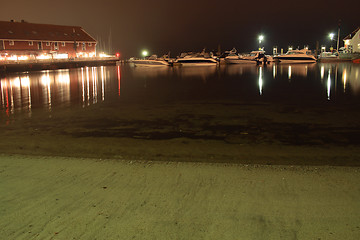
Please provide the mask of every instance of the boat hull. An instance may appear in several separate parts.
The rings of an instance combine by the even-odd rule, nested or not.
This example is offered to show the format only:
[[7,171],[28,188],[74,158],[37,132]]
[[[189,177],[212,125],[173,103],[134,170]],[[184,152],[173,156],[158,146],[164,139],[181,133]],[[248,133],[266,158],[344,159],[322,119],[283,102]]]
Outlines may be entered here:
[[315,63],[316,61],[316,59],[308,57],[298,57],[294,58],[288,57],[275,57],[274,59],[280,62],[281,63]]
[[360,63],[360,58],[352,60],[353,63]]
[[214,66],[218,64],[218,62],[216,60],[212,59],[179,59],[174,62],[175,65],[188,66]]
[[132,62],[135,66],[140,67],[165,67],[171,65],[168,62],[160,60],[133,60]]
[[257,62],[253,60],[241,59],[240,58],[236,59],[226,59],[225,57],[225,63],[228,64],[257,64]]

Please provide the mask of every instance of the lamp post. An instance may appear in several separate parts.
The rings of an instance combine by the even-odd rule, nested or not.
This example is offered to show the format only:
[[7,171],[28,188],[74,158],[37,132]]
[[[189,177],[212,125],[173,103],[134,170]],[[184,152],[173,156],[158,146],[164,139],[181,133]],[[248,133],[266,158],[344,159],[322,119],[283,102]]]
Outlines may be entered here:
[[[332,41],[336,40],[334,39],[335,35],[334,33],[330,33],[329,36],[330,40]],[[333,48],[332,43],[331,45],[331,48],[330,48],[332,52]]]
[[264,39],[264,37],[265,36],[261,35],[258,37],[259,45],[259,50],[261,50],[261,43]]

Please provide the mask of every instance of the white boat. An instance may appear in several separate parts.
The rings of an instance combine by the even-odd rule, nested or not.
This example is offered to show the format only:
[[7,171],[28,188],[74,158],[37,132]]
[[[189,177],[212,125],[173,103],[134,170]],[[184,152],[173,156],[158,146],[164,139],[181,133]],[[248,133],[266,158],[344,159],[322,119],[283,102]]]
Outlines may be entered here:
[[272,62],[275,60],[269,55],[265,55],[265,51],[263,50],[259,50],[257,51],[253,51],[248,54],[244,54],[239,56],[243,59],[245,59],[255,61],[258,63],[265,63]]
[[225,54],[224,60],[226,64],[257,64],[257,61],[255,60],[242,58],[237,52],[235,48],[234,48],[230,51],[226,51]]
[[317,60],[315,56],[311,55],[311,51],[310,51],[306,49],[301,49],[303,50],[289,50],[286,54],[275,56],[274,59],[277,60],[281,63],[313,63]]
[[318,56],[318,60],[321,62],[335,62],[339,61],[339,53],[337,52],[323,52]]
[[257,61],[255,60],[247,59],[243,58],[237,54],[230,54],[224,58],[225,62],[225,63],[230,64],[257,64]]
[[131,59],[129,62],[133,63],[135,66],[150,67],[159,67],[170,66],[170,64],[169,59],[163,58],[158,58],[157,55],[153,55],[144,59]]
[[219,63],[218,62],[215,58],[213,58],[210,53],[205,53],[204,51],[201,53],[183,53],[174,61],[174,65],[189,66],[213,66]]

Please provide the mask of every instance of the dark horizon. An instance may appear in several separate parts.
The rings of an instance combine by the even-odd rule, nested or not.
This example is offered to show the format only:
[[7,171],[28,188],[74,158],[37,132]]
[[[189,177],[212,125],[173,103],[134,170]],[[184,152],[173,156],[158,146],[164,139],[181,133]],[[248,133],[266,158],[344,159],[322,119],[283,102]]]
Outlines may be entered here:
[[[316,49],[316,44],[336,47],[336,41],[331,41],[328,36],[330,32],[337,34],[339,20],[341,20],[341,29],[339,46],[343,46],[343,38],[349,34],[359,26],[357,8],[349,7],[343,10],[334,1],[318,2],[306,0],[296,5],[283,0],[279,0],[275,3],[270,1],[243,3],[231,0],[222,2],[210,0],[172,2],[163,0],[151,1],[137,0],[130,2],[110,0],[104,2],[100,5],[94,0],[76,2],[67,0],[62,1],[56,6],[51,2],[39,0],[35,3],[22,0],[2,3],[3,14],[0,20],[5,21],[13,20],[18,21],[24,20],[33,23],[67,25],[80,26],[114,53],[119,52],[123,58],[138,57],[143,49],[147,49],[150,54],[162,55],[169,52],[174,57],[182,52],[193,51],[201,51],[204,47],[208,51],[217,51],[220,45],[222,51],[229,50],[234,47],[240,52],[255,50],[259,47],[258,38],[260,34],[264,35],[263,45],[269,54],[274,46],[285,51],[290,46],[302,48],[306,45],[311,49]],[[346,6],[355,5],[356,1],[349,1]]]

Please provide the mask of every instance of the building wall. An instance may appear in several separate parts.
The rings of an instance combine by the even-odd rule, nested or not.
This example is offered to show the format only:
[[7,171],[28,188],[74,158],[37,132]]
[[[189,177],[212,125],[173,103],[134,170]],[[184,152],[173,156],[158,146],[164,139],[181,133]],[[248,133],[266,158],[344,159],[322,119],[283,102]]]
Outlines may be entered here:
[[355,35],[352,40],[353,52],[360,52],[360,29]]
[[353,53],[354,52],[360,53],[360,30],[358,31],[357,31],[355,35],[354,35],[352,39],[344,40],[345,49],[346,48],[348,49],[351,48]]
[[[26,51],[34,52],[40,54],[53,52],[57,52],[59,54],[68,54],[69,57],[73,58],[78,56],[80,57],[86,54],[94,53],[96,48],[96,43],[72,42],[57,42],[35,41],[17,41],[3,40],[4,50],[9,50],[24,51],[24,55],[26,55]],[[74,44],[76,44],[76,49],[75,51]]]

